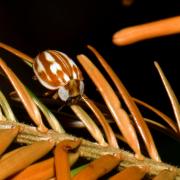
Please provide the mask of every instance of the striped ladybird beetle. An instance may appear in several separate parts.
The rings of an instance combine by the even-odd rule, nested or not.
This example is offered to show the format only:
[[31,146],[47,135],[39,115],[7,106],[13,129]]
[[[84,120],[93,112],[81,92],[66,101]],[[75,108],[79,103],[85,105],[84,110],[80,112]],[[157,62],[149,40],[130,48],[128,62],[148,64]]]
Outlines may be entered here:
[[53,50],[48,50],[40,53],[36,56],[35,61],[33,64],[33,69],[36,76],[39,81],[42,85],[48,89],[53,90],[58,90],[58,94],[61,100],[66,102],[68,100],[74,97],[77,97],[82,95],[84,91],[84,85],[82,73],[72,59],[70,58],[65,54],[59,51]]

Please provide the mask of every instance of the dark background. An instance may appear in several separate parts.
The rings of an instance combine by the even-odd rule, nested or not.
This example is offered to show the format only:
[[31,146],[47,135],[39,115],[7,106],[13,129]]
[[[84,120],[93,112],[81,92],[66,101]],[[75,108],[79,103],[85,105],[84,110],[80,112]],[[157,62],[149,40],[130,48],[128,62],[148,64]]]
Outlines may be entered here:
[[[87,43],[93,45],[106,58],[108,62],[113,68],[129,91],[131,95],[143,100],[158,108],[167,114],[173,117],[172,110],[169,101],[153,63],[154,59],[159,62],[171,84],[178,98],[180,90],[179,84],[180,78],[179,64],[180,54],[180,35],[177,35],[144,41],[125,47],[117,47],[112,44],[112,35],[118,30],[125,27],[173,16],[180,15],[180,4],[179,0],[144,0],[146,1],[135,0],[131,6],[124,6],[121,0],[52,0],[46,1],[39,0],[35,1],[9,0],[4,1],[0,0],[0,41],[8,44],[34,57],[41,51],[47,49],[56,49],[64,52],[76,60],[76,54],[83,53],[89,54],[86,48]],[[9,59],[18,59],[1,50],[1,56],[8,60],[7,62],[23,80],[30,84],[32,80],[25,77],[32,76],[32,71],[25,66],[19,61],[13,62]],[[167,155],[169,149],[173,151],[171,154],[175,154],[173,149],[178,149],[176,141],[173,145],[166,144],[166,139],[161,147],[163,156],[169,161],[174,158]],[[175,155],[174,160],[178,165],[178,159]],[[167,151],[163,151],[163,148],[169,148]]]

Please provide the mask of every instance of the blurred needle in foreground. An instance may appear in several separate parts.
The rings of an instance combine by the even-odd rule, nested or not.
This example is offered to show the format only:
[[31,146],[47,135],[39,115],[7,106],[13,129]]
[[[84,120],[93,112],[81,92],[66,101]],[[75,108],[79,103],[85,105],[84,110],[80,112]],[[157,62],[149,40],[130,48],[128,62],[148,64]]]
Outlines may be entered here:
[[119,46],[123,46],[135,43],[139,41],[140,41],[153,38],[169,35],[180,33],[180,16],[176,16],[170,18],[158,20],[153,22],[143,24],[125,28],[118,31],[113,35],[112,40],[114,44]]

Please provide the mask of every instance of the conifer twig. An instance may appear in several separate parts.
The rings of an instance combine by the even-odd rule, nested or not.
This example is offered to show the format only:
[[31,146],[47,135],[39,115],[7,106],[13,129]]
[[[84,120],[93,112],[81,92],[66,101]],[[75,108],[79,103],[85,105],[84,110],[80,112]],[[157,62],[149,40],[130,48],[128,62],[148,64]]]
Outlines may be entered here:
[[[106,147],[100,145],[96,143],[94,143],[84,139],[81,139],[81,144],[79,148],[80,157],[84,157],[90,159],[96,159],[102,156],[103,155],[109,154],[123,159],[124,160],[120,163],[119,168],[123,168],[133,166],[143,167],[147,169],[148,169],[149,174],[153,175],[157,175],[158,174],[163,170],[169,170],[176,173],[176,178],[180,178],[180,169],[174,166],[165,163],[159,162],[157,162],[153,160],[145,157],[143,161],[137,159],[134,154],[128,152],[121,149],[113,148],[108,146]],[[35,127],[15,122],[5,121],[0,121],[0,129],[10,129],[15,127],[19,127],[19,133],[16,140],[18,142],[30,144],[34,142],[45,140],[49,140],[53,141],[57,143],[64,140],[78,140],[79,138],[70,135],[65,133],[63,134],[58,133],[52,130],[50,130],[46,133],[42,133],[38,131]]]

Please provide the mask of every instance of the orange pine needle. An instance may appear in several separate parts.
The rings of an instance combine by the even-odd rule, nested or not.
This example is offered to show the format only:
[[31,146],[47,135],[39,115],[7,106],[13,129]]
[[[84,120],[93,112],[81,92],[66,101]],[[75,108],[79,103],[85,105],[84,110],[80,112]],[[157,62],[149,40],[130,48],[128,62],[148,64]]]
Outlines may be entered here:
[[172,119],[162,112],[152,106],[148,104],[147,103],[135,98],[132,99],[136,102],[134,103],[136,103],[141,105],[149,109],[156,114],[162,118],[174,131],[175,132],[177,133],[178,131],[178,129],[176,125]]
[[179,132],[180,130],[180,105],[176,96],[170,84],[164,74],[164,73],[161,68],[157,62],[154,62],[154,64],[157,69],[161,79],[163,83],[167,93],[169,97],[170,101],[171,102],[174,113],[178,126]]
[[14,177],[11,179],[16,180],[20,180],[24,179],[29,180],[36,179],[34,180],[48,179],[54,177],[54,158],[49,158],[51,159],[48,159],[44,161],[34,164],[28,167],[24,170],[18,174]]
[[175,16],[177,17],[173,17],[156,21],[152,22],[125,28],[115,33],[112,40],[115,45],[122,46],[128,45],[140,41],[152,38],[158,37],[180,33],[180,16]]
[[11,128],[13,129],[8,129],[0,130],[0,141],[1,139],[0,148],[0,155],[4,153],[4,152],[11,143],[15,138],[17,136],[19,129],[17,128]]
[[14,154],[15,154],[19,151],[20,151],[24,148],[26,148],[26,146],[21,146],[23,147],[20,147],[8,152],[3,155],[2,154],[1,160],[3,160],[13,155]]
[[119,159],[111,155],[103,155],[105,156],[101,156],[100,158],[93,161],[86,167],[81,170],[78,174],[73,177],[73,180],[84,180],[88,179],[89,180],[93,180],[97,179],[102,176],[106,174],[112,170],[114,168],[120,163],[121,159]]
[[93,101],[89,99],[89,98],[84,95],[82,97],[83,100],[87,105],[93,112],[98,120],[102,126],[104,130],[105,134],[107,138],[107,140],[110,146],[117,148],[119,147],[114,133],[108,122],[106,120],[103,114],[93,102]]
[[115,93],[109,84],[98,69],[95,66],[85,55],[78,55],[77,58],[83,67],[86,71],[89,76],[97,87],[110,111],[123,135],[127,141],[130,147],[133,149],[137,156],[141,157],[141,154],[139,144],[135,130],[131,123],[128,115],[121,107],[120,101],[119,100]]
[[0,161],[0,168],[1,166],[0,173],[0,179],[5,179],[10,176],[16,173],[25,168],[45,155],[53,148],[54,144],[54,143],[47,141],[40,141],[42,142],[37,142],[20,149],[20,150],[15,153],[13,153],[9,156],[1,160]]
[[[51,178],[55,176],[54,158],[49,158],[49,159],[36,163],[28,167],[12,178],[14,180],[20,180],[24,179],[29,180],[38,180],[47,179]],[[71,167],[78,158],[79,156],[79,153],[69,153],[68,159]]]
[[7,76],[13,86],[21,99],[21,100],[25,107],[28,113],[31,118],[35,123],[38,127],[39,130],[43,132],[47,132],[48,129],[45,126],[42,121],[40,113],[36,105],[33,101],[29,94],[28,93],[24,86],[12,70],[8,67],[4,61],[0,58],[0,65],[3,70]]
[[127,168],[120,172],[115,175],[108,180],[141,180],[144,176],[146,173],[146,172],[139,168],[134,166]]
[[56,147],[54,151],[55,166],[56,178],[58,180],[69,180],[71,179],[70,170],[70,165],[68,157],[68,150],[71,150],[76,148],[80,145],[80,141],[65,140],[61,142],[56,146]]
[[180,140],[180,134],[176,132],[175,132],[171,129],[168,127],[164,125],[162,125],[162,124],[150,119],[144,118],[144,119],[148,125],[148,126],[153,128],[171,137],[178,141]]
[[145,122],[139,110],[133,100],[129,93],[121,81],[109,65],[99,52],[94,48],[92,46],[88,46],[89,49],[94,53],[98,60],[106,71],[114,83],[119,92],[128,108],[133,117],[133,121],[134,120],[139,131],[144,141],[150,156],[154,159],[158,161],[160,161],[160,158],[158,154],[157,150],[150,132],[148,127]]
[[103,135],[101,131],[94,121],[93,120],[88,114],[87,112],[82,109],[79,105],[71,105],[70,107],[76,115],[84,124],[87,129],[92,136],[99,144],[103,145],[107,145],[107,143],[106,143]]
[[10,52],[20,58],[27,61],[32,64],[34,63],[34,62],[33,58],[32,58],[26,54],[21,52],[21,51],[18,50],[12,47],[1,42],[0,43],[0,48],[2,48]]

